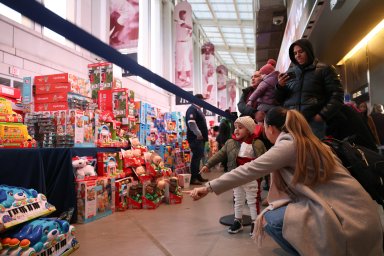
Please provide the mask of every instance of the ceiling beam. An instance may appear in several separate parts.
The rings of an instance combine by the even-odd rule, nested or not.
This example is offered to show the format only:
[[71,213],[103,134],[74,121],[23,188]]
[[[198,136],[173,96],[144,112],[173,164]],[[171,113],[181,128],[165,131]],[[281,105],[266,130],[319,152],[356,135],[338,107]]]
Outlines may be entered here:
[[255,51],[255,49],[250,47],[244,48],[246,47],[237,47],[229,46],[219,45],[215,45],[215,50],[218,51],[228,51],[244,53],[253,54]]

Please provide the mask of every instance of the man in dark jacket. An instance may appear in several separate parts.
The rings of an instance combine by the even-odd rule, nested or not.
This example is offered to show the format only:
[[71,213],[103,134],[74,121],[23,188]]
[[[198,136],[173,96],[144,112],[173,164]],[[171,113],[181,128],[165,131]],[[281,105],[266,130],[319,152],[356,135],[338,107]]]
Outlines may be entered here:
[[[208,180],[203,178],[199,173],[200,167],[200,163],[204,155],[205,142],[208,141],[208,130],[206,122],[205,116],[198,105],[193,104],[186,110],[187,135],[187,140],[189,144],[190,148],[192,152],[192,156],[190,169],[191,173],[191,185],[200,185]],[[194,96],[200,99],[204,99],[203,94],[197,94]]]
[[334,67],[318,61],[315,57],[312,45],[307,39],[301,39],[293,42],[289,49],[289,56],[294,66],[285,73],[278,75],[278,83],[276,87],[276,98],[285,108],[298,110],[303,114],[310,125],[314,133],[320,138],[325,136],[326,123],[334,117],[338,112],[343,104],[343,96],[344,94],[340,79]]

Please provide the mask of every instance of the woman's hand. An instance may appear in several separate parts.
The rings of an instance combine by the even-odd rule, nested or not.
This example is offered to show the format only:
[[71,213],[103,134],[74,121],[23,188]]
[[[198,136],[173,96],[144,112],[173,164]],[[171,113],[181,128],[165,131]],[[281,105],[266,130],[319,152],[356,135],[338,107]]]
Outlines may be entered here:
[[290,78],[288,74],[286,73],[280,73],[278,76],[278,82],[279,86],[284,87],[286,84],[289,79],[290,81]]
[[184,191],[184,193],[189,194],[195,201],[200,199],[206,196],[209,192],[208,187],[204,187],[199,187],[189,191]]
[[209,171],[209,168],[207,166],[203,166],[200,170],[199,174],[200,173],[205,173]]

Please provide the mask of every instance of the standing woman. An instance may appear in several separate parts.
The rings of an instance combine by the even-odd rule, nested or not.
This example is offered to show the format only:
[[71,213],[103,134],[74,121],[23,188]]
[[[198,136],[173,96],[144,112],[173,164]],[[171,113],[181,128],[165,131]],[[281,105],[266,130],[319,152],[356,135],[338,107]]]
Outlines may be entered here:
[[197,201],[211,192],[218,194],[266,175],[272,172],[272,183],[268,198],[269,205],[257,219],[254,235],[261,240],[265,231],[285,250],[293,255],[383,255],[383,230],[381,224],[377,205],[363,188],[341,164],[340,160],[334,155],[329,147],[324,144],[314,135],[304,117],[297,110],[288,110],[278,107],[270,110],[267,114],[265,120],[265,131],[268,138],[274,145],[271,149],[253,161],[240,166],[216,179],[209,182],[203,187],[196,188],[188,193]]

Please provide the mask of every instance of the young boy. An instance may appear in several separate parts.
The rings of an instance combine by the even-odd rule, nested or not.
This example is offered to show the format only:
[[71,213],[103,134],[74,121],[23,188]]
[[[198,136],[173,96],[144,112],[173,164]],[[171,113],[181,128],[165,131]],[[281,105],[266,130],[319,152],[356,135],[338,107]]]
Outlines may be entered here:
[[[258,139],[262,131],[262,127],[256,125],[256,124],[252,118],[248,116],[240,117],[234,122],[235,130],[231,140],[230,138],[219,151],[209,159],[207,163],[202,167],[201,172],[207,172],[210,168],[227,159],[227,166],[229,171],[254,159],[266,152],[265,146],[262,141]],[[243,230],[242,221],[243,209],[246,199],[250,210],[252,221],[255,221],[257,216],[256,203],[258,184],[256,180],[234,189],[234,199],[235,203],[234,207],[235,215],[235,219],[233,225],[228,229],[228,233],[235,234],[242,230]],[[252,223],[250,235],[252,235],[254,224]]]

